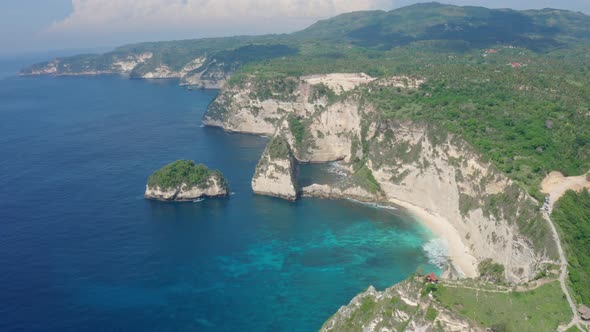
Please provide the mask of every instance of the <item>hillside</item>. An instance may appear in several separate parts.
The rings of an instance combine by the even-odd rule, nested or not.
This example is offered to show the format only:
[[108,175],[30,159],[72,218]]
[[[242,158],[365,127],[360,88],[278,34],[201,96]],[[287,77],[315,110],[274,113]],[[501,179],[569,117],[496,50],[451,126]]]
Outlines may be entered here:
[[298,38],[313,40],[323,40],[338,43],[346,42],[357,46],[385,50],[419,41],[434,40],[460,41],[461,49],[470,48],[486,48],[499,44],[509,44],[540,52],[545,52],[589,41],[590,18],[584,14],[552,9],[521,11],[503,9],[495,10],[479,7],[465,7],[446,5],[433,2],[413,5],[388,12],[380,11],[345,14],[332,19],[321,21],[294,35]]

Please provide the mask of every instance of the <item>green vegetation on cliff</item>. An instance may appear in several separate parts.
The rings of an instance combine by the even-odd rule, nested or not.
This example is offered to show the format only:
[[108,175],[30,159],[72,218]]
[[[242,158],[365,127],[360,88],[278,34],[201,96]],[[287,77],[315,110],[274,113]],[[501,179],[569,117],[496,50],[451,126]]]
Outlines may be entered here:
[[305,127],[302,122],[299,118],[293,115],[288,116],[288,121],[289,127],[295,139],[295,143],[296,143],[299,148],[303,142],[303,140],[305,132]]
[[492,282],[500,282],[504,281],[504,273],[505,269],[503,265],[498,263],[493,262],[492,259],[486,259],[481,261],[478,266],[478,270],[480,274],[480,278]]
[[436,299],[445,307],[476,323],[480,326],[491,328],[495,331],[556,331],[560,324],[569,322],[572,317],[572,313],[558,282],[556,281],[525,292],[516,291],[500,292],[479,290],[463,287],[440,286],[435,294]]
[[570,285],[574,292],[574,296],[577,301],[590,307],[590,290],[588,286],[590,285],[590,193],[587,189],[579,193],[572,191],[568,191],[563,197],[559,199],[552,213],[552,219],[556,224],[560,231],[560,236],[561,240],[564,245],[569,265],[568,270],[568,274]]
[[365,189],[371,193],[376,194],[380,192],[381,188],[379,184],[375,178],[372,172],[366,165],[363,165],[358,167],[354,172],[354,179],[356,184]]
[[215,176],[220,186],[226,186],[226,181],[219,170],[211,170],[202,164],[195,164],[194,161],[188,160],[179,160],[167,165],[153,173],[148,180],[148,187],[153,188],[159,187],[162,190],[167,190],[173,188],[177,188],[184,183],[189,187],[206,188],[209,184],[210,186],[209,179]]
[[288,143],[284,137],[280,136],[275,136],[270,142],[266,148],[269,156],[272,159],[287,159],[291,157],[291,151]]

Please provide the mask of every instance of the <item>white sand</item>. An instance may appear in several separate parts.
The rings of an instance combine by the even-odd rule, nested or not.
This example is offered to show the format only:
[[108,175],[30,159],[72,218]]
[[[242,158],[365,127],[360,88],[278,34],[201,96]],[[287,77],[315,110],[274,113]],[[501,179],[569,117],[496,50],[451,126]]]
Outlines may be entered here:
[[585,175],[580,176],[566,177],[560,172],[551,172],[542,182],[541,187],[542,187],[541,191],[546,194],[550,195],[550,202],[549,207],[551,212],[552,211],[554,203],[561,197],[569,190],[580,191],[584,188],[590,189],[590,182],[586,179]]
[[463,243],[460,235],[448,220],[413,204],[390,198],[392,203],[404,208],[420,222],[429,229],[437,236],[448,241],[448,253],[453,265],[459,270],[464,273],[465,277],[469,278],[473,278],[477,276],[477,259],[471,255],[469,250]]

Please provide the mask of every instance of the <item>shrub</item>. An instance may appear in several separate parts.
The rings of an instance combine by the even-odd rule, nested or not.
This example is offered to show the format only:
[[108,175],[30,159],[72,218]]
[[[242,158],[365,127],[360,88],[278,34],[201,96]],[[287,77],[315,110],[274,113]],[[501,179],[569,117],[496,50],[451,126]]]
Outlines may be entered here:
[[492,282],[500,282],[504,280],[504,273],[505,269],[503,265],[498,263],[493,262],[492,259],[488,258],[480,262],[478,266],[480,277],[485,280]]
[[438,315],[438,311],[435,309],[431,307],[429,307],[426,312],[425,318],[430,321],[434,321]]
[[289,128],[295,139],[297,145],[300,146],[302,145],[305,129],[305,128],[300,119],[293,115],[290,115],[288,119]]

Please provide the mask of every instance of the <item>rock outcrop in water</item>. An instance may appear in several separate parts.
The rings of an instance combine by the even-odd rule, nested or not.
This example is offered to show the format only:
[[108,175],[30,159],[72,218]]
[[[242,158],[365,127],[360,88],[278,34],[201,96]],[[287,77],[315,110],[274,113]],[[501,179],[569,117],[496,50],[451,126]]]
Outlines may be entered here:
[[[453,227],[474,260],[462,269],[455,267],[460,276],[477,277],[477,263],[489,258],[505,266],[505,277],[512,282],[522,282],[532,278],[544,262],[557,260],[556,250],[547,224],[526,192],[480,157],[465,141],[432,125],[383,118],[379,112],[362,98],[362,91],[355,93],[357,89],[377,89],[381,86],[391,85],[404,89],[416,89],[424,80],[411,77],[398,77],[376,80],[361,74],[332,74],[320,76],[284,79],[280,82],[245,79],[224,89],[212,104],[204,118],[204,124],[222,127],[226,130],[279,136],[287,142],[294,159],[300,162],[319,162],[340,161],[349,174],[342,183],[331,185],[313,185],[302,189],[302,195],[336,198],[354,198],[360,200],[391,204],[405,202],[446,220]],[[266,151],[252,185],[256,192],[294,199],[297,181],[290,167],[293,163],[285,156],[276,168],[265,167],[271,159]]]
[[196,164],[192,161],[185,161],[179,160],[162,168],[151,175],[146,186],[145,198],[166,201],[190,201],[205,197],[216,197],[225,196],[229,193],[226,179],[223,176],[219,171],[209,169],[205,166],[201,164]]
[[298,166],[286,139],[280,135],[274,137],[267,146],[260,160],[257,165],[252,181],[252,189],[256,194],[272,196],[294,201],[298,196],[298,188],[297,184],[298,170]]

